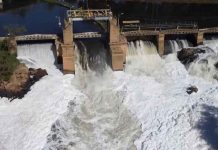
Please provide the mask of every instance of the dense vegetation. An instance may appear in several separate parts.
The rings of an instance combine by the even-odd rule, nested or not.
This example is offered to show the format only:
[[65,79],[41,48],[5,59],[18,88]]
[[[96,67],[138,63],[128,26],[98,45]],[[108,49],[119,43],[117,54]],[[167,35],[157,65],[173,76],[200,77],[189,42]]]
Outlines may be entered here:
[[17,67],[19,65],[19,61],[16,59],[16,55],[14,54],[10,54],[7,47],[7,41],[0,41],[0,81],[8,81],[10,78],[14,71]]
[[7,41],[5,40],[1,41],[0,42],[0,51],[4,50],[2,51],[8,51]]

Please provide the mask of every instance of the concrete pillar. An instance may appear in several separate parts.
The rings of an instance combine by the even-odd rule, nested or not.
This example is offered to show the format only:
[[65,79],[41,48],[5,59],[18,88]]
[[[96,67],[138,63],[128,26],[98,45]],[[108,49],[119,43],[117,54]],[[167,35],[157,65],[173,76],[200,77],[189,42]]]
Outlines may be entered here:
[[75,60],[74,55],[75,57],[74,50],[74,46],[72,45],[62,45],[62,49],[63,65],[63,70],[65,74],[71,73],[75,73]]
[[110,47],[111,51],[112,63],[112,69],[115,71],[123,70],[123,66],[124,60],[122,47],[121,49],[120,45],[111,45]]
[[203,43],[204,37],[204,33],[202,32],[198,32],[196,36],[196,44],[198,45],[202,45]]
[[63,32],[63,40],[64,44],[70,45],[73,44],[73,23],[66,21],[65,20],[65,24]]
[[3,2],[4,1],[0,0],[0,10],[4,9],[3,8]]
[[75,53],[74,55],[75,51],[73,41],[73,24],[69,22],[66,22],[65,20],[65,26],[63,30],[63,43],[61,48],[62,50],[61,54],[62,52],[63,64],[63,70],[65,74],[70,73],[74,73],[75,71]]
[[120,30],[118,26],[117,27],[117,22],[115,18],[114,17],[111,21],[110,19],[110,30],[109,28],[110,34],[109,38],[110,46],[112,61],[112,68],[114,71],[123,70],[123,65],[125,61],[125,54],[127,50],[128,46],[127,47],[127,42],[126,38],[121,36],[120,34]]
[[110,43],[116,43],[120,41],[120,30],[118,26],[117,27],[117,22],[115,18],[114,18],[109,21],[110,25],[110,35],[109,39]]
[[159,35],[157,37],[157,43],[158,47],[157,45],[158,51],[160,56],[163,56],[164,54],[164,46],[165,48],[164,44],[165,40],[165,35],[161,33],[159,33]]

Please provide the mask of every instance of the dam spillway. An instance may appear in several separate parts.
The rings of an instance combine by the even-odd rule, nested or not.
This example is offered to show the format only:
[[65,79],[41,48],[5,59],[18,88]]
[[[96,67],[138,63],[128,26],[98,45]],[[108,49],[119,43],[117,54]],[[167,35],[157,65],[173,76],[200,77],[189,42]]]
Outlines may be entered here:
[[[32,37],[16,42],[18,58],[29,67],[33,67],[46,69],[49,75],[44,77],[34,85],[23,99],[16,99],[10,104],[6,98],[1,99],[0,127],[2,131],[0,135],[0,149],[36,150],[65,149],[124,150],[142,150],[155,149],[164,150],[169,149],[190,150],[218,149],[216,128],[217,130],[218,82],[218,59],[217,55],[218,47],[216,37],[206,40],[208,33],[204,34],[203,46],[193,47],[197,45],[196,34],[164,35],[164,56],[160,56],[158,49],[158,35],[148,35],[125,37],[116,29],[123,30],[115,16],[111,22],[106,24],[113,26],[111,32],[114,37],[108,35],[104,41],[100,38],[81,33],[79,37],[75,30],[75,21],[70,27],[74,27],[73,36],[64,40],[74,39],[68,43],[60,38],[57,45],[60,49],[52,51],[52,45],[56,45],[54,41],[47,40],[42,43],[38,40],[33,41]],[[56,70],[56,51],[72,66],[73,62],[75,69],[74,74],[63,75],[60,70]],[[201,52],[195,60],[188,60],[183,64],[178,59],[177,54],[182,48],[191,47],[189,51]],[[123,71],[112,71],[110,67],[123,67]],[[191,94],[186,91],[194,86],[196,90]],[[120,62],[118,66],[113,66],[111,61]],[[65,26],[64,31],[66,36],[69,28]],[[141,31],[146,29],[140,27]]]
[[[149,36],[155,37],[156,41],[156,45],[159,55],[162,56],[167,53],[165,50],[165,43],[167,36],[175,35],[173,36],[182,35],[189,35],[193,36],[194,41],[194,45],[199,45],[203,44],[204,36],[206,34],[210,34],[210,33],[214,34],[218,33],[218,28],[214,27],[214,28],[199,29],[196,24],[179,24],[175,27],[165,27],[154,25],[148,28],[142,27],[140,21],[123,21],[125,24],[124,28],[120,24],[119,19],[115,18],[110,10],[106,9],[95,9],[91,10],[71,10],[67,12],[68,16],[68,21],[65,22],[65,26],[63,32],[63,42],[62,46],[63,56],[63,69],[65,73],[75,73],[75,55],[74,53],[75,49],[74,40],[76,39],[74,33],[74,29],[73,25],[75,21],[99,20],[97,21],[103,20],[107,22],[109,28],[108,31],[108,44],[110,49],[112,66],[113,71],[119,70],[123,70],[123,66],[126,61],[126,54],[128,50],[128,38],[136,38],[134,39],[143,38]],[[80,39],[84,38],[96,38],[101,37],[100,34],[93,32],[88,33],[76,33]],[[187,47],[188,43],[184,43],[182,40],[182,48]],[[128,30],[123,29],[128,25]]]
[[[174,25],[158,25],[154,24],[149,26],[150,27],[146,26],[138,20],[137,21],[125,20],[120,21],[118,16],[113,15],[112,11],[108,9],[91,9],[87,10],[71,10],[67,12],[68,18],[63,28],[63,41],[57,41],[58,37],[55,35],[50,35],[36,34],[24,36],[18,36],[15,40],[17,42],[22,41],[26,41],[55,40],[58,56],[63,64],[63,73],[75,73],[75,47],[74,40],[106,38],[108,47],[111,56],[111,66],[114,71],[123,70],[126,60],[126,54],[128,50],[128,42],[132,41],[143,40],[147,41],[147,39],[151,40],[157,48],[159,55],[162,56],[171,52],[176,49],[176,51],[182,48],[199,45],[203,44],[204,37],[210,34],[218,34],[218,28],[215,27],[211,28],[198,28],[197,23],[182,23]],[[104,33],[93,31],[89,32],[85,31],[85,32],[74,33],[75,25],[77,21],[104,21],[107,29]],[[186,39],[192,43],[184,43]],[[191,40],[186,38],[185,36],[191,37]],[[181,42],[175,42],[175,40],[181,40]],[[124,29],[128,26],[128,30]],[[181,36],[184,38],[177,38],[180,37]],[[190,46],[183,46],[188,45]]]

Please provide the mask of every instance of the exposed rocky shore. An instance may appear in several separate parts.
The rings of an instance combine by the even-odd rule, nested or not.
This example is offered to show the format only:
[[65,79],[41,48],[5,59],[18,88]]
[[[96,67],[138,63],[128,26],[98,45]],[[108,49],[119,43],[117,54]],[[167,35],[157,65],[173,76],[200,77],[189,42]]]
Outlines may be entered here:
[[38,81],[43,77],[47,75],[47,71],[42,69],[34,69],[32,68],[28,69],[24,64],[20,64],[14,72],[9,81],[0,81],[0,97],[5,97],[9,98],[10,101],[12,101],[17,98],[21,99],[22,98],[23,98],[25,94],[29,91],[31,86],[36,82]]

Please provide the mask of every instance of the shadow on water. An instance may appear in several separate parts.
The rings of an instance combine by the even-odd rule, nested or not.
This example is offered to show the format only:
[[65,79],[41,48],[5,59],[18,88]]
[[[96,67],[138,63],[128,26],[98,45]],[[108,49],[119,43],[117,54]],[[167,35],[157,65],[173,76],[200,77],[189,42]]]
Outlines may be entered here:
[[196,126],[199,131],[200,129],[201,138],[205,140],[210,147],[215,150],[217,150],[218,148],[218,108],[213,106],[203,105],[203,111],[201,113],[201,118],[197,124]]

